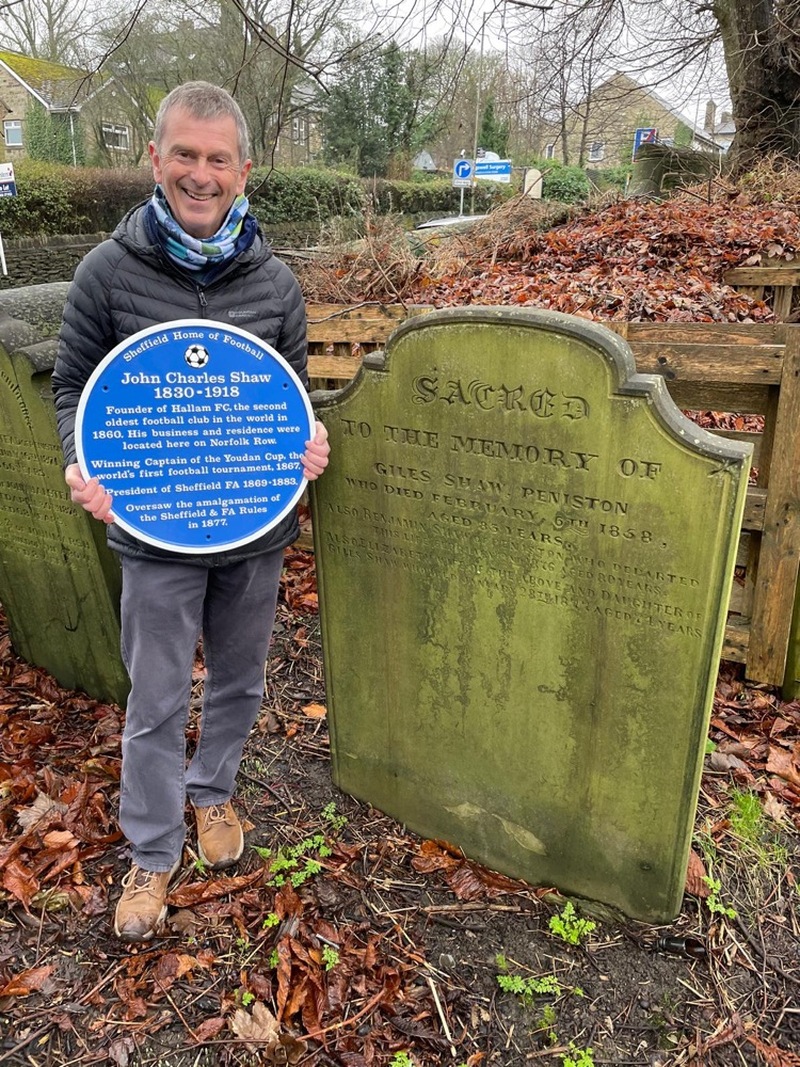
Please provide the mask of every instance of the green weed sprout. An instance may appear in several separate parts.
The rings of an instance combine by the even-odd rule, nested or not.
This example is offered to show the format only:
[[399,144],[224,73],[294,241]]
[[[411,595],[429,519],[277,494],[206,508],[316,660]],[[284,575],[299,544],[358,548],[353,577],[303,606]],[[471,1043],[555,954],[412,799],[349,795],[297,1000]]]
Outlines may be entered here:
[[322,865],[314,855],[324,859],[331,855],[331,849],[326,843],[324,835],[318,834],[303,840],[297,845],[285,850],[281,848],[274,857],[270,849],[253,845],[254,850],[261,859],[269,863],[271,879],[266,883],[273,887],[279,887],[285,884],[287,880],[296,888],[312,877],[320,873]]
[[729,813],[729,820],[733,833],[745,842],[754,845],[758,845],[764,832],[764,820],[759,797],[754,792],[734,790],[731,795],[731,807]]
[[331,971],[340,961],[339,951],[331,945],[325,944],[322,949],[322,961],[326,971]]
[[595,1067],[593,1056],[593,1050],[590,1046],[584,1049],[577,1046],[570,1040],[569,1047],[569,1053],[561,1053],[562,1067]]
[[780,868],[787,866],[789,859],[788,850],[780,843],[768,824],[758,795],[748,790],[733,790],[730,796],[731,804],[728,814],[731,830],[741,843],[744,850],[751,854],[761,869]]
[[407,1051],[402,1050],[395,1053],[390,1062],[389,1067],[415,1067],[414,1063]]
[[331,830],[334,834],[338,834],[347,824],[348,820],[346,816],[337,814],[335,802],[331,801],[323,809],[321,813],[322,819],[327,822]]
[[[545,975],[540,978],[532,977],[523,977],[517,974],[501,973],[496,976],[498,984],[502,991],[518,996],[525,1007],[530,1007],[537,996],[561,996],[562,988],[555,975]],[[497,966],[504,972],[508,971],[507,959],[499,953],[496,957]]]
[[718,896],[721,888],[721,882],[710,875],[705,875],[703,880],[711,891],[709,896],[706,899],[706,904],[709,910],[713,914],[719,914],[732,919],[736,917],[737,913],[733,908],[723,905],[720,901]]
[[549,921],[549,929],[567,943],[577,945],[595,930],[597,925],[594,921],[585,919],[578,916],[571,901],[567,901],[560,915],[553,915]]
[[546,1030],[547,1039],[551,1045],[555,1045],[558,1039],[555,1028],[556,1020],[556,1015],[555,1010],[552,1004],[546,1004],[543,1009],[542,1014],[536,1025],[537,1030]]

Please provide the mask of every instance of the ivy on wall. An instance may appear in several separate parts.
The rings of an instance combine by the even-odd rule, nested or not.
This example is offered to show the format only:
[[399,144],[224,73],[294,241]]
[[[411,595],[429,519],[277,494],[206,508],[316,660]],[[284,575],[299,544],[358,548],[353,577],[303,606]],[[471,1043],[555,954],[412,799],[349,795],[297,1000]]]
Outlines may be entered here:
[[79,127],[79,114],[72,112],[49,112],[38,102],[32,101],[27,110],[25,123],[27,152],[30,159],[46,162],[68,165],[81,165],[85,160],[83,141]]

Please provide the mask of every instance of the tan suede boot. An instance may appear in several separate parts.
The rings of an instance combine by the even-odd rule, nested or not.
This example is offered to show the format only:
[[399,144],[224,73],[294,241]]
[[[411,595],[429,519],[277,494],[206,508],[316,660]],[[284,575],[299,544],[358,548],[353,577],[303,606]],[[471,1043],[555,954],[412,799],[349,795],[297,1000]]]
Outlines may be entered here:
[[167,913],[166,899],[170,882],[180,865],[179,859],[170,871],[162,872],[151,872],[134,865],[122,880],[123,892],[116,906],[114,926],[115,935],[124,940],[140,942],[151,939],[162,923]]
[[224,804],[207,807],[194,807],[197,823],[198,852],[203,862],[212,869],[222,869],[236,863],[243,853],[244,839],[242,827],[231,802],[229,801]]

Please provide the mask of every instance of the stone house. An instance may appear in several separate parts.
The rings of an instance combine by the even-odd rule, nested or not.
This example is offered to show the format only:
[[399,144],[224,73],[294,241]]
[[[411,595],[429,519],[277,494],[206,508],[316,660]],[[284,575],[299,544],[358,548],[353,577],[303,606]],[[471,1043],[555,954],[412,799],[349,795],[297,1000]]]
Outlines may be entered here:
[[[60,162],[104,166],[144,166],[148,164],[147,146],[153,131],[153,118],[166,91],[144,86],[140,101],[113,75],[92,73],[10,51],[0,51],[0,120],[3,124],[0,146],[0,162],[13,162],[28,157],[35,126],[44,111],[62,142]],[[248,115],[255,158],[280,166],[310,165],[320,157],[322,148],[319,106],[316,93],[302,82],[293,86],[286,114]],[[267,144],[259,149],[258,131]],[[241,101],[247,114],[247,102]]]
[[675,108],[654,90],[640,85],[625,74],[617,73],[599,86],[569,113],[562,126],[550,124],[546,135],[543,156],[567,163],[600,170],[631,162],[636,130],[656,131],[644,139],[655,140],[662,144],[682,146],[709,153],[724,151],[730,143],[732,126],[729,116],[725,116],[725,136],[721,134],[722,125],[715,123],[712,112],[709,128],[702,127]]
[[274,140],[274,152],[272,159],[274,165],[287,167],[312,165],[319,160],[322,152],[321,117],[317,93],[301,79],[292,87],[287,115],[281,117],[280,129]]
[[59,137],[64,148],[62,162],[123,166],[147,162],[146,145],[151,126],[143,112],[123,89],[118,87],[113,78],[9,51],[0,51],[0,118],[3,136],[0,142],[0,161],[13,163],[27,157],[36,129],[41,129],[41,115],[47,116],[53,136]]

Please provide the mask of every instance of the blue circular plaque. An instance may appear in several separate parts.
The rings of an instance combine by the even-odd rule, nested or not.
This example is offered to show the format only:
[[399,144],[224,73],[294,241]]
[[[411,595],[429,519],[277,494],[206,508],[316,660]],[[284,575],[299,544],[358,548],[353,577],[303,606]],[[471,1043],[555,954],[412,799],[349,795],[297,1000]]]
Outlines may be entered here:
[[300,461],[306,442],[314,437],[314,415],[303,384],[286,360],[271,346],[243,330],[207,320],[182,319],[145,329],[129,338],[104,357],[85,386],[78,406],[75,433],[79,466],[85,478],[96,477],[112,497],[112,513],[119,526],[142,541],[164,549],[196,554],[233,549],[254,540],[281,521],[298,501],[306,484]]

